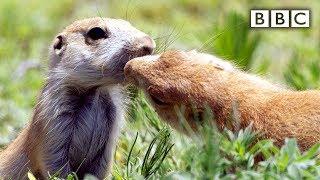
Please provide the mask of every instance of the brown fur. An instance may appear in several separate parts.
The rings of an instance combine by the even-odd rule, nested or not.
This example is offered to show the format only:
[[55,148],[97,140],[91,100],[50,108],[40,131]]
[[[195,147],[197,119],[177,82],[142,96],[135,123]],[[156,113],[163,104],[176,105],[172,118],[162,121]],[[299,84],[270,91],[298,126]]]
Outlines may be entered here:
[[[129,61],[125,67],[125,75],[127,80],[144,89],[151,98],[154,106],[159,115],[172,126],[181,130],[181,128],[175,108],[183,106],[187,109],[183,112],[191,127],[196,128],[195,119],[193,115],[194,111],[202,113],[207,104],[211,108],[216,121],[217,126],[221,129],[227,126],[235,106],[241,129],[252,123],[254,130],[261,132],[263,137],[274,139],[277,145],[281,145],[286,137],[292,137],[296,138],[302,150],[305,150],[320,140],[320,91],[315,90],[301,91],[300,92],[286,89],[272,84],[262,79],[233,68],[228,62],[222,61],[212,56],[195,52],[170,51],[164,53],[159,56],[146,56]],[[235,129],[235,124],[228,128]]]

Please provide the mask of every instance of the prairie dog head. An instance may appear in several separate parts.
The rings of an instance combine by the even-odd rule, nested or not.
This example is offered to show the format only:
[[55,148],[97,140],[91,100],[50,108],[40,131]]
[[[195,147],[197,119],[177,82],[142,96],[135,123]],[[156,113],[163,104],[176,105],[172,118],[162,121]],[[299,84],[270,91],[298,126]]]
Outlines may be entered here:
[[195,51],[184,52],[182,51],[169,51],[159,55],[147,56],[136,58],[128,62],[125,67],[125,76],[128,81],[143,89],[150,98],[155,109],[160,116],[172,126],[180,130],[181,126],[176,111],[178,107],[184,106],[185,108],[183,116],[184,116],[191,127],[195,129],[197,120],[201,122],[206,102],[209,96],[209,93],[213,93],[212,88],[217,88],[212,86],[212,82],[219,81],[223,75],[237,70],[229,63],[219,59],[209,54],[199,53]]
[[50,69],[56,75],[80,85],[97,86],[104,84],[120,83],[124,80],[123,69],[125,64],[132,58],[150,54],[152,53],[155,46],[154,40],[144,33],[133,27],[129,22],[119,19],[102,18],[98,17],[76,21],[67,27],[60,33],[55,38],[50,48]]

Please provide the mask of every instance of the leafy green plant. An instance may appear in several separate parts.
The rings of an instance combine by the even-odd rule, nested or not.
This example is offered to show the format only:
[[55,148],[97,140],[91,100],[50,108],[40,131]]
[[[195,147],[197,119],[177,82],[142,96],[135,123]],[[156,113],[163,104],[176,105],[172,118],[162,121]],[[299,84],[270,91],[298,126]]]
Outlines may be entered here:
[[[163,161],[173,146],[174,145],[169,142],[170,134],[168,129],[164,129],[159,132],[159,133],[151,142],[147,151],[144,157],[141,169],[141,172],[144,177],[147,178],[156,172],[160,167]],[[156,146],[153,155],[151,151],[153,150],[154,146]],[[154,144],[158,142],[158,144]]]
[[[261,139],[258,133],[253,132],[251,125],[244,129],[240,129],[235,131],[224,129],[221,133],[211,122],[199,129],[198,135],[190,137],[185,136],[181,136],[175,133],[172,134],[177,144],[172,148],[172,152],[161,163],[162,170],[157,173],[147,176],[135,172],[140,172],[140,166],[141,162],[145,162],[144,158],[152,156],[141,153],[133,153],[133,146],[140,146],[145,147],[145,142],[138,142],[138,133],[134,140],[134,145],[129,149],[130,165],[126,167],[130,169],[131,178],[135,179],[140,178],[157,179],[160,177],[163,179],[211,179],[215,178],[224,179],[270,178],[277,179],[315,178],[320,177],[318,170],[319,166],[319,160],[320,144],[315,145],[307,151],[301,153],[295,139],[286,139],[282,147],[275,146],[271,140],[267,139]],[[127,179],[128,176],[122,175],[120,171],[116,179]],[[154,138],[145,150],[149,151],[154,141]],[[147,103],[143,108],[151,108]],[[150,163],[155,169],[154,163]],[[156,128],[150,125],[149,128]],[[141,98],[139,94],[136,98]]]
[[[126,171],[119,171],[118,167],[114,175],[114,179],[134,179],[138,177],[143,177],[147,179],[151,176],[157,176],[157,172],[162,164],[164,160],[174,145],[171,143],[170,130],[166,128],[162,128],[159,132],[152,140],[149,145],[143,157],[138,157],[143,150],[141,149],[138,154],[134,157],[133,153],[133,149],[136,145],[138,136],[138,132],[136,135],[132,145],[128,153],[128,157],[126,161]],[[122,173],[126,172],[126,174]]]
[[298,90],[312,89],[319,88],[320,86],[320,73],[319,68],[320,70],[320,64],[319,60],[314,60],[302,61],[302,58],[298,58],[301,56],[295,55],[289,63],[287,68],[285,72],[284,73],[284,77],[287,83],[291,86]]

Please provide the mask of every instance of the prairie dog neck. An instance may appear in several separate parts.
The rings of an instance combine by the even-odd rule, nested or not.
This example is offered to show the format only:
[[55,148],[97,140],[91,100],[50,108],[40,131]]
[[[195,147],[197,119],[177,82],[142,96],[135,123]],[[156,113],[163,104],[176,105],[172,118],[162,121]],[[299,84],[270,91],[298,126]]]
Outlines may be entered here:
[[[122,90],[122,86],[118,85],[113,85],[102,87],[97,87],[84,91],[75,87],[58,84],[52,85],[56,81],[49,81],[40,98],[39,103],[36,109],[36,117],[33,119],[42,119],[46,118],[46,123],[42,125],[46,135],[43,142],[46,147],[54,143],[56,144],[55,148],[49,148],[46,152],[51,156],[46,158],[48,162],[54,162],[59,158],[60,154],[53,153],[61,150],[59,146],[67,146],[66,151],[70,159],[70,165],[65,169],[62,174],[66,174],[74,169],[78,169],[77,175],[82,178],[88,171],[98,177],[103,177],[110,172],[110,166],[112,161],[113,153],[116,141],[121,125],[124,121],[124,103],[126,100]],[[64,136],[68,141],[60,141],[60,145],[55,142],[55,137]],[[53,164],[48,164],[48,169],[56,169],[60,167]],[[50,129],[49,133],[45,129]]]

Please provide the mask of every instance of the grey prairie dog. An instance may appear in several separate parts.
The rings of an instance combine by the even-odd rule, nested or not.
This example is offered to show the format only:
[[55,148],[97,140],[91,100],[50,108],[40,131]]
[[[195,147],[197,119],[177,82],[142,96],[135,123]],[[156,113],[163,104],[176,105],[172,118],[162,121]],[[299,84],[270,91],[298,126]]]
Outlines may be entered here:
[[259,131],[264,138],[270,138],[274,140],[277,145],[281,145],[286,137],[292,137],[296,138],[301,149],[305,150],[320,140],[320,91],[315,90],[301,91],[296,91],[276,86],[256,76],[241,71],[237,69],[230,63],[219,59],[209,54],[199,53],[195,51],[186,52],[180,51],[169,51],[161,54],[136,58],[128,62],[125,67],[125,76],[128,81],[143,89],[150,98],[155,109],[162,119],[169,123],[173,127],[182,130],[175,110],[175,106],[182,106],[186,107],[184,115],[188,123],[194,129],[197,124],[194,115],[195,111],[201,114],[204,110],[205,106],[209,106],[212,110],[215,121],[219,129],[226,127],[233,111],[234,105],[236,105],[240,128],[244,128],[252,123],[254,131]]
[[124,79],[123,69],[125,65],[131,58],[151,54],[155,46],[154,42],[149,36],[133,27],[130,23],[120,19],[111,19],[98,17],[76,21],[67,27],[55,37],[52,44],[49,48],[50,60],[50,67],[47,79],[39,95],[32,119],[13,142],[0,153],[0,179],[25,179],[29,170],[39,179],[48,179],[49,175],[57,175],[63,178],[72,172],[76,172],[79,178],[83,180],[84,174],[91,174],[102,180],[109,174],[115,145],[120,127],[124,117],[124,107],[125,97],[121,85]]

